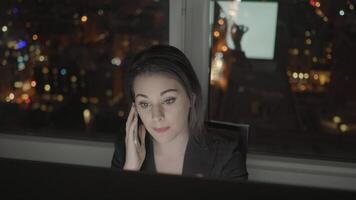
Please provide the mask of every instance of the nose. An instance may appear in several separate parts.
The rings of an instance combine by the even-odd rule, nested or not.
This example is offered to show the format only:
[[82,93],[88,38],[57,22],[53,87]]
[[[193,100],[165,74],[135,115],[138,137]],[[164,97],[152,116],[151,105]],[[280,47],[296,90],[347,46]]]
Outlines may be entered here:
[[162,105],[158,105],[156,106],[152,106],[152,111],[151,109],[152,115],[152,119],[156,121],[162,121],[164,118],[164,114],[163,107]]

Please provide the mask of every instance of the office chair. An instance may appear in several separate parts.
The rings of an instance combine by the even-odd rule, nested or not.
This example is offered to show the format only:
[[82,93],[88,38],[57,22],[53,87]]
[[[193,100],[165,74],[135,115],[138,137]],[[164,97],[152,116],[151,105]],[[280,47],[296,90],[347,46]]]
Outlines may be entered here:
[[248,138],[250,125],[246,124],[242,124],[227,122],[212,120],[210,120],[205,122],[208,131],[217,134],[219,134],[225,137],[233,140],[237,140],[239,144],[239,151],[240,151],[242,155],[244,160],[246,161],[248,148]]

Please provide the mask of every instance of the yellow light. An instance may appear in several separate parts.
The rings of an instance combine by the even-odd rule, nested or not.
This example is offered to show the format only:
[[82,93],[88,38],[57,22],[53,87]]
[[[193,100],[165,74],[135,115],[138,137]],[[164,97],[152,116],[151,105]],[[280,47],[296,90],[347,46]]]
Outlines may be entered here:
[[71,81],[72,82],[76,82],[77,81],[77,77],[73,75],[73,77],[72,75],[70,79]]
[[316,1],[315,6],[319,8],[321,6],[320,2],[317,2]]
[[87,23],[88,17],[85,15],[84,15],[81,17],[81,21],[85,23],[86,21]]
[[10,100],[13,100],[15,97],[14,93],[10,93],[8,96]]
[[324,22],[328,22],[328,17],[324,16],[323,18]]
[[51,90],[51,86],[49,84],[45,84],[44,89],[45,91],[49,92]]
[[288,50],[291,55],[298,55],[299,53],[299,49],[297,48],[292,48]]
[[7,60],[5,59],[2,61],[2,65],[5,66],[7,65]]
[[223,19],[219,19],[218,22],[219,25],[223,25],[224,24],[224,20]]
[[352,4],[350,4],[349,7],[350,10],[354,10],[354,5]]
[[297,79],[298,77],[298,73],[296,72],[294,72],[292,76],[293,76],[294,79]]
[[312,59],[312,60],[315,64],[318,60],[318,58],[314,56]]
[[57,101],[62,102],[64,99],[63,95],[59,94],[61,95],[57,95]]
[[311,45],[312,41],[309,37],[308,39],[305,40],[307,41],[305,41],[307,45]]
[[319,76],[319,80],[321,85],[324,85],[329,82],[329,77],[325,74],[320,74]]
[[23,85],[22,89],[23,91],[27,91],[31,89],[31,85],[30,82],[25,82]]
[[222,51],[225,52],[228,50],[228,47],[225,45],[222,46]]
[[14,84],[14,87],[17,88],[22,88],[23,84],[24,83],[20,81],[16,81]]
[[45,58],[44,57],[42,54],[40,57],[39,55],[39,61],[43,62]]
[[81,97],[81,102],[85,104],[86,103],[88,103],[88,98],[86,97]]
[[305,55],[310,55],[310,50],[309,49],[305,49],[304,52]]
[[37,40],[38,39],[38,35],[36,34],[35,33],[32,37],[33,40]]
[[299,73],[299,77],[298,75],[299,79],[303,79],[304,75],[303,73]]
[[309,79],[309,74],[308,73],[304,73],[304,77],[305,79]]
[[89,101],[91,102],[89,103],[96,104],[99,102],[99,99],[96,97],[91,97]]
[[214,31],[214,37],[219,37],[220,36],[220,32],[216,31]]
[[327,59],[332,59],[332,55],[331,54],[327,54]]
[[83,112],[83,116],[84,122],[87,126],[90,122],[91,116],[91,113],[89,109],[84,109]]
[[313,77],[316,81],[319,77],[318,74],[314,74]]
[[340,131],[344,133],[345,132],[349,130],[349,127],[345,124],[341,124],[340,127]]
[[21,95],[21,97],[24,101],[25,100],[29,98],[29,95],[25,93]]
[[323,15],[324,17],[324,15],[321,9],[317,8],[315,11],[316,14],[322,17]]
[[44,74],[48,74],[49,73],[49,69],[47,67],[43,67],[42,70],[43,75]]
[[334,116],[333,118],[333,122],[336,123],[340,123],[342,121],[341,117],[337,116]]
[[36,87],[37,84],[36,81],[31,81],[31,85],[32,87]]

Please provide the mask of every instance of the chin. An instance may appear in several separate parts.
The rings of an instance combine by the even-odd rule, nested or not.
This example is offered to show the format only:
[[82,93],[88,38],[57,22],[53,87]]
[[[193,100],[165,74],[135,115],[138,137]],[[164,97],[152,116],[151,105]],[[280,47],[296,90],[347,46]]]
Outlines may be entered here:
[[158,133],[150,134],[156,142],[160,143],[162,144],[171,142],[176,136],[171,134],[168,132],[166,133]]

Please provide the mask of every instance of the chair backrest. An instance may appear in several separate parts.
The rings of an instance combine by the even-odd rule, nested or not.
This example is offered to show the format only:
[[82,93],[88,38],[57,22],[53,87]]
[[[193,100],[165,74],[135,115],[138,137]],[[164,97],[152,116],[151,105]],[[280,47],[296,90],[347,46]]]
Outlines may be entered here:
[[216,131],[219,133],[217,134],[222,134],[225,136],[229,138],[237,139],[239,144],[239,149],[245,161],[246,161],[248,148],[248,141],[249,131],[250,125],[246,124],[241,124],[237,123],[227,122],[212,120],[210,120],[205,122],[207,126],[208,130]]

